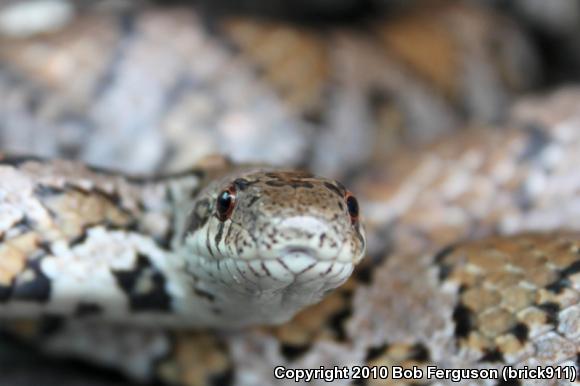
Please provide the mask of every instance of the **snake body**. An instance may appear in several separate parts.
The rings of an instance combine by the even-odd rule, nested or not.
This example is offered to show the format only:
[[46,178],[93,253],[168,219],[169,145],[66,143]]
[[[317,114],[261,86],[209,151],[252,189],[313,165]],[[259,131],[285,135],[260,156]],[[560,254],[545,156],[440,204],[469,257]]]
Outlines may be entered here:
[[5,100],[0,106],[0,137],[4,151],[79,159],[94,165],[133,172],[172,171],[187,168],[208,153],[226,154],[236,161],[259,162],[285,166],[308,165],[309,171],[337,178],[401,143],[419,143],[462,127],[465,115],[482,122],[494,122],[505,114],[509,100],[536,84],[537,59],[529,41],[516,25],[491,11],[457,2],[442,1],[355,26],[314,27],[241,16],[213,18],[192,7],[172,8],[133,6],[121,12],[101,10],[81,14],[57,31],[24,38],[0,36],[0,90]]

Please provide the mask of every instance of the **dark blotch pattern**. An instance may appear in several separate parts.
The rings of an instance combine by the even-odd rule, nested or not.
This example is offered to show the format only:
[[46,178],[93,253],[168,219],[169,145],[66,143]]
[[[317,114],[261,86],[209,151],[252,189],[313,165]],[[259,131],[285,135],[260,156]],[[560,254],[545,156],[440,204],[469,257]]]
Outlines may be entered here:
[[443,248],[435,254],[434,258],[434,262],[439,266],[439,272],[438,276],[440,281],[444,281],[448,277],[452,270],[452,267],[444,262],[445,258],[455,251],[457,245],[450,245]]
[[315,187],[312,183],[305,181],[289,180],[291,181],[276,180],[272,180],[270,181],[266,181],[265,184],[274,187],[280,187],[289,186],[293,188],[304,188],[311,189]]
[[571,286],[571,282],[566,278],[561,278],[552,283],[547,286],[546,285],[546,289],[555,293],[556,294],[561,294],[562,292],[565,288],[569,288]]
[[77,305],[75,312],[75,316],[80,317],[84,317],[102,314],[103,310],[101,306],[95,303],[82,302]]
[[234,180],[234,185],[238,190],[243,191],[256,182],[251,182],[247,180],[242,178],[237,178],[239,179]]
[[366,355],[365,360],[366,364],[367,363],[381,357],[386,350],[387,350],[389,346],[385,342],[385,344],[378,346],[369,348]]
[[25,163],[30,162],[44,162],[46,161],[39,157],[29,156],[9,156],[5,157],[0,158],[0,164],[3,165],[18,167]]
[[517,323],[513,328],[511,332],[521,343],[525,343],[528,338],[529,332],[529,327],[525,324],[521,323]]
[[461,338],[466,338],[469,334],[473,327],[473,320],[472,311],[466,307],[462,304],[458,304],[455,308],[452,316],[455,323],[455,333],[456,337]]
[[42,198],[48,197],[64,193],[63,189],[45,185],[38,184],[35,188],[34,193],[37,197]]
[[285,172],[278,173],[266,173],[266,176],[272,180],[265,181],[264,184],[274,187],[290,187],[296,189],[298,188],[313,189],[314,185],[310,182],[303,179],[306,178],[310,178],[314,177],[309,173],[293,172],[291,173]]
[[497,349],[495,349],[485,353],[480,360],[480,362],[497,362],[502,363],[504,362],[504,358],[502,352]]
[[12,226],[12,229],[18,229],[20,233],[20,234],[25,233],[33,229],[35,225],[33,221],[28,216],[24,215],[21,220],[16,223]]
[[287,360],[291,361],[297,359],[309,350],[311,346],[308,344],[302,345],[282,344],[280,348],[281,353]]
[[190,221],[187,227],[187,232],[192,232],[204,226],[210,216],[211,212],[211,207],[209,199],[204,199],[198,201],[195,205],[190,217]]
[[49,337],[53,335],[62,331],[62,329],[66,327],[66,320],[62,316],[51,314],[46,314],[41,317],[39,324],[38,331],[39,337]]
[[73,247],[77,245],[81,244],[85,242],[88,236],[88,229],[83,229],[81,233],[70,241],[70,246]]
[[368,263],[366,263],[356,269],[355,268],[354,274],[358,281],[362,284],[367,285],[371,284],[372,279],[374,270],[375,268],[372,264]]
[[580,272],[580,259],[579,259],[561,271],[558,279],[546,286],[546,289],[558,294],[562,293],[563,289],[570,288],[572,284],[569,277],[576,274]]
[[51,290],[51,283],[49,278],[44,274],[40,268],[41,259],[39,259],[29,261],[27,269],[33,272],[33,279],[21,282],[14,283],[12,287],[12,298],[16,300],[40,302],[41,303],[45,303],[50,300]]
[[560,306],[556,303],[549,302],[539,305],[538,307],[546,313],[547,317],[547,323],[549,323],[555,326],[557,326],[557,325],[559,321],[558,314],[560,310]]
[[426,362],[430,360],[430,356],[429,351],[423,344],[419,343],[418,343],[413,346],[412,351],[412,353],[409,358],[420,362]]
[[211,302],[214,302],[215,300],[215,296],[209,292],[206,291],[202,289],[196,288],[194,288],[194,293],[199,296],[206,299]]
[[346,191],[344,190],[341,191],[341,189],[334,185],[328,182],[324,182],[324,186],[334,193],[338,195],[341,199],[344,198]]
[[501,379],[495,384],[498,386],[519,386],[521,385],[521,381],[517,379],[511,379],[505,380]]
[[535,125],[533,125],[528,128],[528,136],[527,138],[528,142],[522,153],[520,155],[518,159],[521,163],[523,161],[525,162],[534,160],[534,158],[538,157],[542,152],[552,141],[549,135],[542,128]]
[[368,380],[364,378],[361,377],[361,378],[356,379],[351,382],[350,384],[354,386],[365,386],[368,384]]
[[[113,272],[118,284],[129,297],[131,311],[132,310],[136,312],[149,311],[162,311],[166,312],[170,311],[171,299],[165,289],[165,279],[161,273],[156,270],[151,264],[148,257],[140,254],[137,259],[137,263],[134,270],[121,270]],[[138,292],[138,286],[139,280],[150,280],[153,284],[151,290],[147,292]]]
[[369,285],[372,283],[373,275],[381,264],[387,259],[391,252],[390,247],[388,247],[383,250],[379,252],[367,256],[363,262],[356,267],[353,274],[357,278],[358,282],[365,285]]
[[208,382],[212,386],[229,386],[234,384],[235,372],[233,366],[229,366],[228,369],[221,373],[220,374],[212,375]]
[[567,277],[580,273],[580,259],[573,263],[561,272],[561,276],[563,277]]
[[351,292],[346,292],[341,295],[346,298],[345,304],[348,304],[349,306],[345,308],[331,316],[329,320],[329,324],[335,333],[337,340],[342,342],[346,340],[347,336],[344,324],[348,318],[352,315],[351,303],[351,299],[353,295]]

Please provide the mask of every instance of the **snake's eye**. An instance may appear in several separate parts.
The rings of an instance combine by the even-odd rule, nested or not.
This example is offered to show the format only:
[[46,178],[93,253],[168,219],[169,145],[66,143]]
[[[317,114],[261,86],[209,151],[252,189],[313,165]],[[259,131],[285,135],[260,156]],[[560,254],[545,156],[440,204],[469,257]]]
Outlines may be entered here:
[[222,191],[217,197],[216,208],[217,215],[220,221],[224,221],[228,219],[231,215],[235,206],[236,197],[236,193],[235,188],[232,186],[227,189]]
[[359,219],[359,205],[357,200],[349,191],[346,195],[346,203],[347,207],[351,220],[353,224],[357,223]]

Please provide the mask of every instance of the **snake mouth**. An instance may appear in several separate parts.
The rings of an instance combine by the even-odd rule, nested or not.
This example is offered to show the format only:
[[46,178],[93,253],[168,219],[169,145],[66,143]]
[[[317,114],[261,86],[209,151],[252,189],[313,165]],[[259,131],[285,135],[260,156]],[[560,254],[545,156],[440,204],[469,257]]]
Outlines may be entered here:
[[284,249],[284,254],[302,254],[314,256],[316,254],[314,250],[312,248],[304,247],[298,247],[292,246]]
[[316,249],[302,246],[289,246],[283,250],[282,256],[274,261],[272,265],[277,263],[282,269],[278,271],[279,278],[285,276],[287,280],[296,284],[316,281],[329,284],[335,282],[342,282],[344,277],[350,275],[354,266],[351,262],[342,262],[335,259],[325,259],[320,256]]
[[320,262],[319,257],[313,249],[302,247],[289,247],[284,249],[282,256],[278,261],[287,271],[293,275],[295,281],[299,279],[311,270],[315,268]]

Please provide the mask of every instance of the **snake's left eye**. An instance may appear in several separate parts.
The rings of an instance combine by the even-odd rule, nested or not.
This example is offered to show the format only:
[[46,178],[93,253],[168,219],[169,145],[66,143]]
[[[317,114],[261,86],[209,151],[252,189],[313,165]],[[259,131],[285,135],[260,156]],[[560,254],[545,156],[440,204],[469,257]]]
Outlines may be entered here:
[[353,224],[357,223],[359,219],[359,205],[357,199],[349,192],[348,192],[345,199],[347,207],[351,220]]
[[220,221],[224,221],[228,219],[231,215],[235,206],[236,196],[236,189],[232,186],[227,189],[222,191],[217,197],[216,208],[217,215]]

